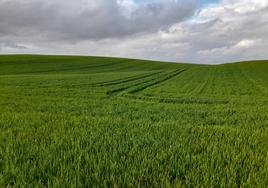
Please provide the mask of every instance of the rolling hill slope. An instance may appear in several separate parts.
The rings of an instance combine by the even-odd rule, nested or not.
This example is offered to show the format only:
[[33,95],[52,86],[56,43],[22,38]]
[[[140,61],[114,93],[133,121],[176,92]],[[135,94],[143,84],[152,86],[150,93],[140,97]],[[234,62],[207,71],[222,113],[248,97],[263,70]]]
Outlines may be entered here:
[[209,65],[193,65],[113,58],[91,57],[47,56],[16,55],[18,56],[0,56],[0,186],[28,186],[37,187],[64,186],[137,187],[156,187],[163,186],[196,187],[265,187],[268,183],[268,69],[268,61],[248,62],[213,66]]

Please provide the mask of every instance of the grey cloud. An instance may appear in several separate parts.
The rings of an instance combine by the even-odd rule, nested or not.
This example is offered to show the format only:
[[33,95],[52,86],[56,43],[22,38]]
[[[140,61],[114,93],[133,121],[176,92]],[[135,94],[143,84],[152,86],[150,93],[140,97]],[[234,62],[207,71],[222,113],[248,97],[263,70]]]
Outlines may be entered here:
[[137,5],[133,11],[129,12],[127,17],[123,12],[123,8],[117,0],[76,0],[75,2],[70,0],[49,0],[45,1],[41,0],[24,0],[26,1],[16,0],[4,1],[0,2],[0,37],[5,35],[18,36],[38,36],[45,38],[56,40],[68,40],[76,42],[77,40],[94,39],[113,38],[127,36],[138,33],[156,31],[159,29],[183,20],[193,14],[195,10],[195,4],[191,1],[182,4],[181,1],[168,1],[164,2],[158,1],[153,1]]
[[27,47],[22,45],[11,42],[0,42],[0,51],[6,48],[19,50],[23,49],[27,49]]

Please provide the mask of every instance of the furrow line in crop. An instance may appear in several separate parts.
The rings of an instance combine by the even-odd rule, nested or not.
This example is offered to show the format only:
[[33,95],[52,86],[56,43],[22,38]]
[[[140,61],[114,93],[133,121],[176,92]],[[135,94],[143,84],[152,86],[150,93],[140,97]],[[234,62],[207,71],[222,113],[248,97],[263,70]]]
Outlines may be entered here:
[[260,90],[258,91],[264,95],[267,95],[268,93],[268,89],[262,85],[256,80],[248,76],[245,72],[240,69],[239,70],[241,75],[250,83],[251,83],[252,87],[258,89],[256,90]]
[[202,94],[205,90],[207,86],[208,86],[210,81],[213,80],[213,72],[212,71],[214,70],[210,69],[208,74],[207,77],[206,81],[200,86],[202,87],[199,87],[197,91],[199,93],[197,94]]
[[230,103],[234,103],[234,101],[225,99],[216,99],[218,100],[212,99],[204,99],[192,98],[187,96],[178,98],[179,97],[170,98],[172,97],[156,97],[140,95],[132,95],[128,94],[130,95],[124,95],[119,97],[126,98],[148,102],[167,103],[167,104],[171,103],[174,104],[196,104],[213,105],[226,104]]
[[41,71],[41,70],[26,72],[18,73],[21,74],[30,74],[41,73],[58,72],[69,71],[73,71],[87,69],[93,69],[97,68],[110,67],[112,66],[121,64],[127,61],[128,60],[121,60],[121,61],[109,63],[102,64],[96,65],[92,65],[77,67],[75,66],[67,68],[55,69],[45,70]]

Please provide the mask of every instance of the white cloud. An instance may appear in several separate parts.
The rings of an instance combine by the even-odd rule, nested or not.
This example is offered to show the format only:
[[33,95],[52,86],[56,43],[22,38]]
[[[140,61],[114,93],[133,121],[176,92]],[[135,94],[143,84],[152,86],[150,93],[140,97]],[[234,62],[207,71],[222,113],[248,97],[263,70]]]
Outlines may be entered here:
[[219,4],[206,7],[196,13],[194,19],[177,25],[178,31],[182,28],[187,32],[189,37],[184,37],[183,41],[187,41],[192,47],[184,57],[180,57],[185,61],[190,61],[198,63],[202,62],[211,63],[219,63],[242,60],[255,59],[261,59],[268,58],[266,51],[268,50],[267,42],[268,44],[268,2],[261,0],[238,0],[234,1],[230,0],[226,0]]
[[247,49],[253,47],[254,47],[254,46],[257,42],[254,40],[245,39],[241,41],[234,46],[235,48],[242,49]]
[[244,39],[235,44],[230,46],[226,46],[219,48],[215,48],[207,50],[202,50],[198,52],[202,55],[226,55],[240,53],[245,50],[252,48],[257,44],[257,41],[254,40]]
[[266,0],[238,0],[240,1],[232,0],[224,0],[223,2],[226,7],[227,8],[233,10],[238,13],[242,13],[243,14],[252,12],[260,10],[264,8],[267,8],[268,4],[268,1]]

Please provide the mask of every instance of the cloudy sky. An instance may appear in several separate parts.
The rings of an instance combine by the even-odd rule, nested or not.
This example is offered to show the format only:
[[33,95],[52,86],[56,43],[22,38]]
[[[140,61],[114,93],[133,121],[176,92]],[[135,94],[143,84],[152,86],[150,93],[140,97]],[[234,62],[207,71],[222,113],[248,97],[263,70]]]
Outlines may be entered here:
[[170,61],[215,64],[236,61],[255,59],[268,59],[268,0],[0,0],[0,54],[8,54],[13,53],[20,54],[24,53],[37,54],[59,54],[82,55],[115,56]]

